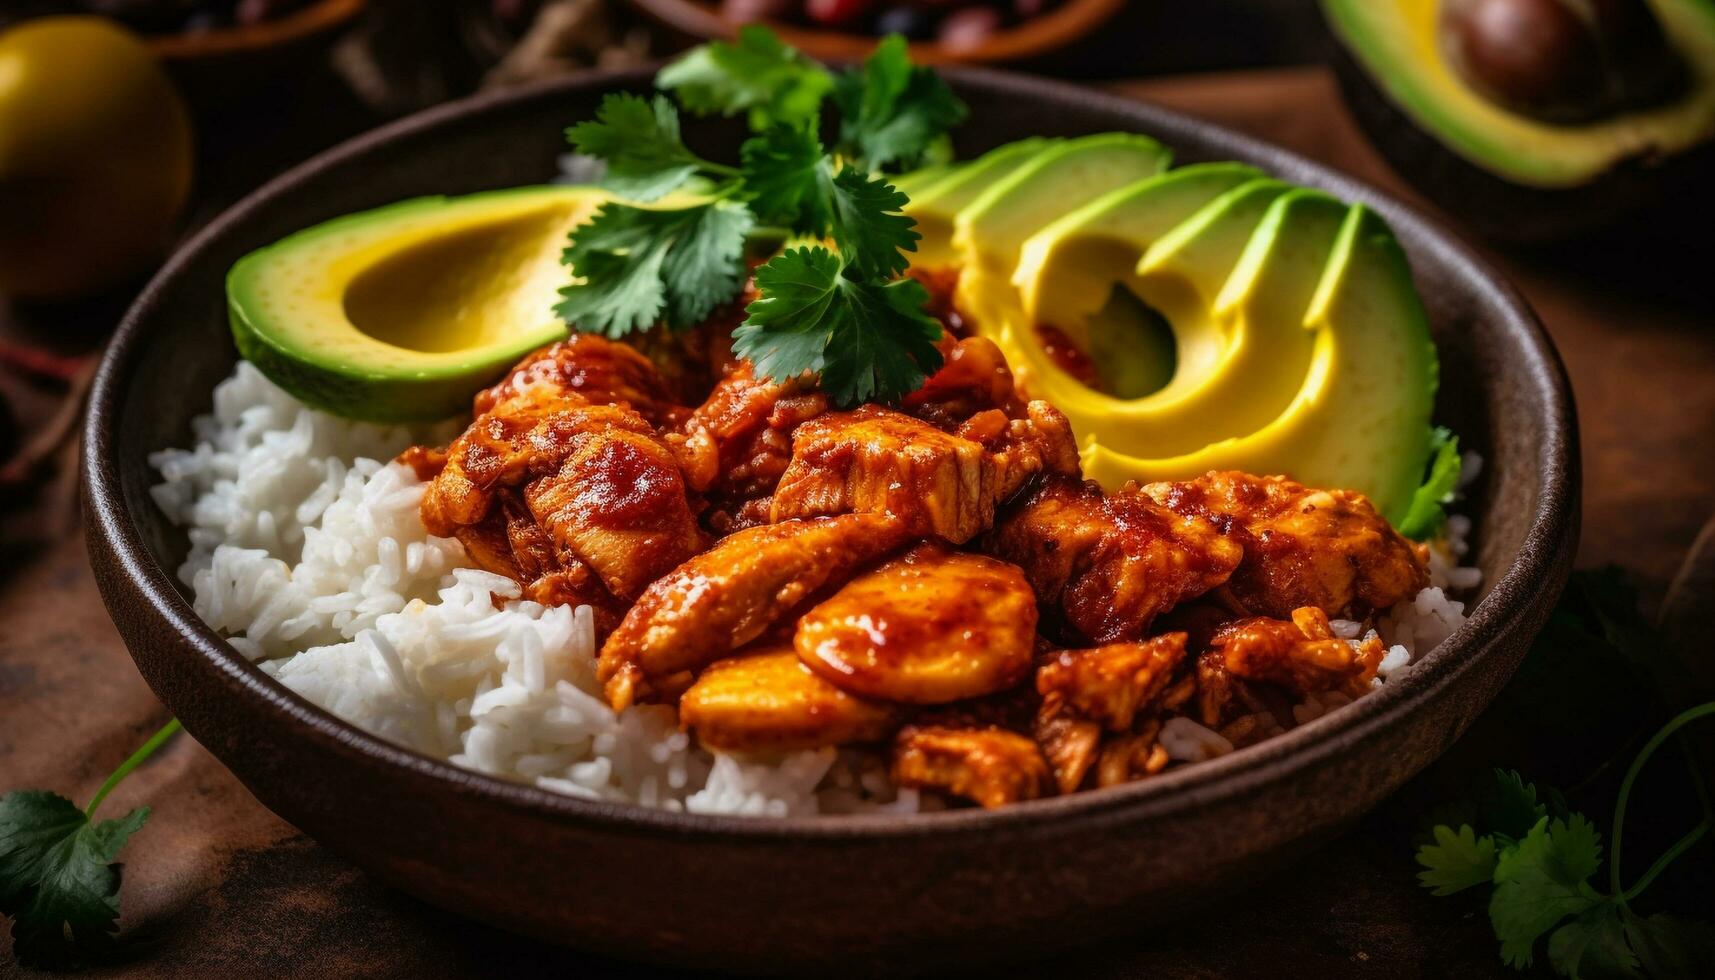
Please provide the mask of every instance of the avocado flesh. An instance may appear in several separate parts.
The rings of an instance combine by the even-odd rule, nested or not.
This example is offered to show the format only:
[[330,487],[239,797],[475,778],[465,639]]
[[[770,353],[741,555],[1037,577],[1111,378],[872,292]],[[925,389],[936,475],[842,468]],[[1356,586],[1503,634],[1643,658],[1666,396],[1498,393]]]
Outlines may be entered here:
[[[1347,206],[1323,193],[1268,179],[1254,179],[1215,198],[1152,242],[1144,235],[1133,241],[1135,272],[1121,281],[1171,325],[1177,364],[1169,383],[1144,397],[1093,391],[1048,363],[1046,356],[1028,356],[1027,383],[1063,410],[1086,443],[1099,442],[1115,452],[1173,456],[1264,427],[1288,407],[1311,366],[1315,338],[1304,327],[1304,316],[1347,212]],[[1050,298],[1063,287],[1054,278],[1060,266],[1040,267],[1038,293]],[[1085,320],[1083,348],[1095,354],[1096,329]],[[1154,223],[1141,217],[1135,227],[1146,234]],[[1014,337],[1012,343],[1037,344],[1035,336]]]
[[905,190],[910,199],[904,211],[917,221],[916,231],[922,236],[911,263],[924,268],[947,265],[958,260],[958,253],[953,246],[954,220],[958,213],[993,185],[1030,161],[1045,149],[1061,141],[1044,138],[1028,138],[999,146],[965,164],[957,165],[949,172],[920,186],[916,191]]
[[1401,0],[1383,4],[1370,0],[1322,0],[1323,13],[1345,48],[1398,110],[1459,157],[1483,170],[1517,184],[1540,188],[1572,188],[1591,183],[1629,159],[1653,161],[1680,153],[1715,136],[1715,4],[1704,0],[1652,0],[1651,5],[1669,40],[1685,63],[1689,77],[1682,95],[1672,100],[1576,125],[1544,123],[1497,106],[1468,86],[1440,53],[1437,38],[1438,0]]
[[1026,310],[1039,322],[1055,325],[1076,342],[1084,340],[1083,323],[1093,315],[1111,283],[1130,283],[1138,260],[1151,244],[1221,194],[1262,175],[1256,169],[1243,164],[1220,163],[1195,165],[1152,176],[1110,192],[1055,220],[1025,241],[1013,279]]
[[1391,522],[1401,520],[1421,479],[1430,444],[1429,422],[1438,380],[1438,362],[1425,314],[1402,250],[1380,218],[1362,205],[1348,209],[1302,321],[1314,342],[1311,365],[1289,407],[1264,427],[1177,456],[1128,454],[1095,441],[1086,443],[1082,456],[1085,475],[1113,488],[1129,480],[1149,481],[1192,478],[1214,468],[1285,474],[1312,486],[1345,488],[1365,493]]
[[1109,192],[1165,170],[1171,161],[1171,152],[1151,138],[1131,134],[1109,133],[1069,140],[1044,149],[1024,165],[992,185],[956,215],[953,243],[966,264],[965,277],[975,270],[1010,277],[1026,239],[1063,214]]
[[559,258],[568,234],[606,199],[605,192],[589,187],[526,187],[453,198],[422,198],[339,218],[294,234],[240,259],[228,275],[227,288],[231,326],[240,352],[279,385],[307,403],[343,417],[380,422],[429,421],[468,411],[471,396],[528,352],[566,335],[566,327],[551,310],[567,277]]

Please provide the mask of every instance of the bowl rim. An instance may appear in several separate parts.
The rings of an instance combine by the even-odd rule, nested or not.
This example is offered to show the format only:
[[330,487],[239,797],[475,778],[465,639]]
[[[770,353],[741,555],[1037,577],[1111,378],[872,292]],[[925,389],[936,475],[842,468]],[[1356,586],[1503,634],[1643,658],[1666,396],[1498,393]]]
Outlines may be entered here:
[[[1275,172],[1308,173],[1343,196],[1375,207],[1392,226],[1480,290],[1507,330],[1518,335],[1540,398],[1545,430],[1535,461],[1542,487],[1520,548],[1460,629],[1393,684],[1271,739],[1218,758],[1122,786],[1019,803],[992,810],[972,808],[923,813],[758,817],[666,811],[635,804],[582,799],[468,770],[383,740],[301,698],[242,656],[197,615],[169,571],[151,557],[125,504],[115,441],[126,387],[135,374],[158,299],[212,245],[276,198],[331,166],[346,164],[399,139],[536,99],[648,85],[656,66],[594,72],[467,98],[403,118],[337,145],[276,176],[226,210],[177,249],[129,308],[100,361],[91,390],[80,453],[89,548],[130,582],[154,628],[170,632],[255,702],[331,752],[400,770],[444,789],[551,820],[582,822],[618,833],[673,832],[693,841],[873,840],[1019,830],[1048,822],[1079,821],[1095,825],[1151,819],[1201,808],[1297,775],[1342,752],[1349,741],[1366,739],[1443,693],[1481,661],[1530,607],[1542,601],[1541,586],[1569,566],[1577,535],[1579,465],[1575,413],[1565,370],[1548,334],[1518,292],[1472,249],[1431,219],[1345,173],[1254,138],[1146,102],[1026,75],[980,68],[944,68],[949,80],[1017,100],[1045,95],[1130,117],[1137,131],[1195,131],[1214,149]],[[115,605],[112,589],[103,588],[105,602]]]
[[[938,41],[909,41],[907,50],[917,64],[949,65],[993,63],[1028,59],[1067,47],[1106,23],[1124,7],[1127,0],[1064,0],[1051,10],[1004,29],[968,49],[950,48]],[[746,24],[724,18],[715,5],[707,0],[626,0],[649,17],[670,28],[701,39],[730,40]],[[782,40],[812,56],[829,60],[858,59],[866,55],[883,36],[764,19],[758,22],[774,31]]]

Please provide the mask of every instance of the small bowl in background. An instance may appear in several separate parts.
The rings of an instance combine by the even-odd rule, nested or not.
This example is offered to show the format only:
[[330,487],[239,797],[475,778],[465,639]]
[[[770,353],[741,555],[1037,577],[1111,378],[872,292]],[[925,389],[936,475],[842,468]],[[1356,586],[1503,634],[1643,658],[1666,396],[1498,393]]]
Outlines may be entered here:
[[[1042,56],[1069,46],[1093,32],[1124,8],[1126,0],[1066,0],[1038,15],[1000,29],[975,45],[950,45],[937,41],[912,41],[909,46],[911,58],[918,64],[993,64],[1015,62]],[[731,39],[744,24],[723,16],[719,4],[705,0],[628,0],[634,6],[659,23],[698,40]],[[761,20],[788,44],[818,60],[835,62],[860,60],[870,53],[883,35],[768,20]]]
[[206,30],[143,35],[148,48],[160,59],[190,102],[199,109],[220,108],[239,101],[271,78],[286,74],[310,59],[323,57],[336,39],[364,11],[368,0],[318,0],[282,16],[253,24],[226,26]]

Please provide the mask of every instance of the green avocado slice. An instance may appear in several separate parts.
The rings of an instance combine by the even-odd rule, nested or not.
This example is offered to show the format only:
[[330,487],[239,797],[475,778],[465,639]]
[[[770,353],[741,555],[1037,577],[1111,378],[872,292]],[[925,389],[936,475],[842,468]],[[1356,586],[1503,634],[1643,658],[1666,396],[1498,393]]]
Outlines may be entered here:
[[994,183],[956,215],[953,241],[967,265],[966,274],[974,267],[983,274],[1010,279],[1025,240],[1058,217],[1109,192],[1165,170],[1171,162],[1171,152],[1152,138],[1129,133],[1106,133],[1064,141],[1046,149],[1000,181]]
[[1715,4],[1707,0],[1650,0],[1650,6],[1690,75],[1678,97],[1577,124],[1543,122],[1496,105],[1465,83],[1439,49],[1440,0],[1321,0],[1322,10],[1337,39],[1392,104],[1422,130],[1470,164],[1516,184],[1538,188],[1572,188],[1591,183],[1628,160],[1655,163],[1715,137]]
[[912,264],[922,267],[942,266],[956,261],[958,256],[952,245],[955,219],[958,213],[990,187],[1033,159],[1045,149],[1062,141],[1047,138],[1033,137],[1002,145],[969,162],[955,165],[951,171],[921,186],[915,191],[905,190],[910,200],[904,210],[917,221],[916,229],[922,237],[912,258]]
[[1366,494],[1389,520],[1398,523],[1409,510],[1431,448],[1430,420],[1438,381],[1438,360],[1423,307],[1402,249],[1380,217],[1360,204],[1348,208],[1301,323],[1315,341],[1311,365],[1289,407],[1263,428],[1175,456],[1131,454],[1093,440],[1082,451],[1086,476],[1113,487],[1130,480],[1148,481],[1190,478],[1215,468],[1286,474],[1311,486],[1347,488]]
[[231,328],[240,353],[277,384],[308,404],[348,418],[379,422],[432,421],[468,411],[471,396],[531,350],[565,336],[567,328],[551,310],[567,275],[559,261],[568,233],[608,197],[598,189],[579,185],[522,188],[456,197],[421,198],[338,218],[296,233],[239,259],[226,278]]

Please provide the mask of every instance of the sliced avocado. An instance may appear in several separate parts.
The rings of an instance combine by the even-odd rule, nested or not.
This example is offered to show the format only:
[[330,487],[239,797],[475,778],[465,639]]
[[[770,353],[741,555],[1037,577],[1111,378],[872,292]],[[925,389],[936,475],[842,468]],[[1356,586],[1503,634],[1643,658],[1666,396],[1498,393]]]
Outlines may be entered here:
[[1062,141],[1053,139],[1033,137],[1002,145],[967,163],[956,165],[952,171],[908,194],[910,200],[905,209],[917,222],[916,229],[922,237],[912,261],[915,266],[930,267],[949,264],[959,258],[952,244],[955,216],[990,187],[1027,163],[1045,149]]
[[1076,339],[1083,334],[1078,325],[1096,312],[1111,284],[1129,282],[1144,251],[1164,234],[1222,193],[1262,175],[1257,169],[1236,162],[1194,165],[1153,176],[1114,190],[1058,218],[1030,237],[1022,247],[1014,278],[1026,311],[1040,322],[1052,324]]
[[[1304,329],[1305,313],[1347,212],[1346,205],[1325,194],[1268,179],[1251,180],[1214,199],[1150,245],[1124,284],[1169,324],[1175,344],[1176,369],[1169,383],[1145,397],[1129,397],[1126,391],[1095,392],[1026,351],[1027,383],[1066,412],[1076,432],[1114,451],[1172,457],[1265,426],[1289,406],[1310,368],[1315,338]],[[1108,325],[1086,319],[1083,339],[1093,356]],[[1051,282],[1040,287],[1045,295],[1060,288]]]
[[529,351],[566,335],[566,326],[551,311],[567,275],[559,261],[568,233],[607,198],[603,191],[580,185],[512,189],[453,198],[421,198],[338,218],[294,234],[238,260],[226,278],[231,325],[240,353],[273,381],[307,403],[348,418],[385,422],[441,419],[468,410],[471,396]]
[[1576,43],[1522,26],[1502,48],[1519,59],[1498,70],[1516,82],[1520,69],[1582,68],[1597,109],[1574,122],[1547,120],[1486,90],[1452,40],[1459,36],[1446,20],[1453,7],[1447,0],[1321,0],[1322,11],[1340,45],[1339,76],[1352,111],[1386,157],[1437,201],[1497,238],[1525,240],[1558,238],[1677,197],[1680,189],[1702,189],[1715,151],[1715,4],[1707,0],[1635,0],[1644,16],[1619,18],[1629,24],[1647,24],[1661,50],[1643,62],[1676,62],[1672,83],[1650,98],[1631,103],[1604,98],[1626,72],[1621,62],[1638,63],[1635,50],[1613,58],[1625,39],[1604,36],[1603,19],[1573,0],[1539,0],[1536,9],[1557,5],[1589,34],[1580,40],[1592,50],[1559,51],[1555,45]]
[[896,189],[910,196],[915,196],[928,187],[950,175],[961,167],[959,163],[941,163],[923,167],[916,170],[886,178]]
[[1025,240],[1061,215],[1111,191],[1164,171],[1171,161],[1171,152],[1155,140],[1136,134],[1108,133],[1069,140],[1049,147],[1000,180],[992,184],[957,214],[953,239],[967,266],[967,276],[975,265],[985,273],[1011,277]]
[[1290,406],[1267,426],[1176,456],[1146,456],[1118,451],[1097,441],[1087,441],[1083,452],[1084,474],[1112,488],[1131,480],[1145,481],[1189,478],[1218,467],[1286,474],[1313,486],[1349,488],[1366,494],[1390,521],[1401,520],[1419,483],[1430,448],[1430,419],[1438,378],[1438,361],[1425,314],[1402,250],[1383,221],[1369,209],[1356,204],[1347,211],[1302,323],[1315,343],[1312,361]]

